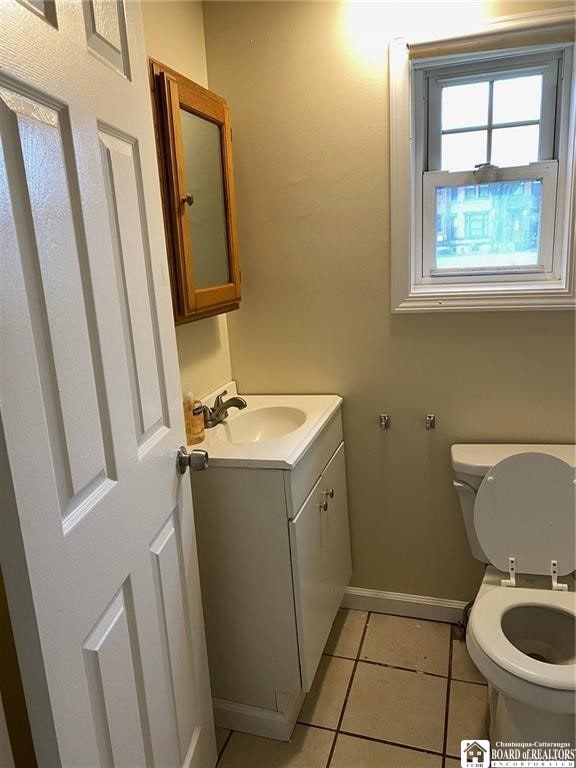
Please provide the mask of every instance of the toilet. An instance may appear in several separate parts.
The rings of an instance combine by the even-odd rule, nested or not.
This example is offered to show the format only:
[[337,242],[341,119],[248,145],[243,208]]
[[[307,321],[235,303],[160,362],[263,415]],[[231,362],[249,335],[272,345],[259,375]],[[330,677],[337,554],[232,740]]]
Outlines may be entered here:
[[576,745],[576,594],[574,573],[576,566],[576,447],[568,445],[484,445],[452,445],[452,463],[466,530],[473,556],[487,564],[484,577],[469,615],[466,640],[470,656],[489,684],[490,738],[493,746],[498,742],[543,742]]

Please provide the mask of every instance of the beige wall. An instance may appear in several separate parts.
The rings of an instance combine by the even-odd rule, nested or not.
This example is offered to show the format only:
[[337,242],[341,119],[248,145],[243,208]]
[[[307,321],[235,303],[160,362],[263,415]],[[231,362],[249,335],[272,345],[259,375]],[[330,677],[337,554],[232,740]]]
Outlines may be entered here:
[[[240,310],[229,316],[233,371],[243,392],[339,392],[345,399],[344,407],[354,564],[354,586],[459,599],[472,599],[483,569],[471,558],[452,481],[449,453],[451,443],[467,441],[574,441],[574,315],[566,312],[469,313],[392,317],[389,310],[389,227],[388,89],[383,38],[395,35],[393,13],[378,37],[374,57],[360,59],[343,24],[344,7],[327,2],[208,2],[204,12],[210,86],[229,100],[233,123],[244,299]],[[378,430],[378,413],[389,410],[393,427],[387,434]],[[435,432],[424,431],[424,416],[433,411],[439,421]]]
[[[207,85],[206,60],[202,3],[191,0],[145,0],[142,4],[146,44],[148,55],[173,68],[201,85]],[[182,384],[190,384],[196,396],[201,397],[231,380],[231,370],[227,323],[225,314],[180,326],[176,330]]]

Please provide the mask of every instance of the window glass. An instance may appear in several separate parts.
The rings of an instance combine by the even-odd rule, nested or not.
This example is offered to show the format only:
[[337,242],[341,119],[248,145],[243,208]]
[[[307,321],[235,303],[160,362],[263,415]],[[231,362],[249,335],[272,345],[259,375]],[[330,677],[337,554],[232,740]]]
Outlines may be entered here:
[[542,89],[542,75],[527,76],[495,80],[493,87],[493,123],[512,123],[530,120],[540,121]]
[[451,186],[436,187],[436,269],[464,269],[538,265],[538,260],[542,187],[542,179],[531,180],[496,182],[481,185]]
[[492,135],[492,147],[491,160],[492,164],[502,167],[521,166],[538,161],[539,137],[539,125],[534,125],[503,128],[494,128]]
[[441,169],[447,171],[472,170],[475,165],[487,162],[487,131],[468,131],[470,132],[444,134],[442,138],[441,155]]
[[488,120],[489,83],[485,82],[471,83],[461,85],[449,86],[442,88],[442,131],[464,127],[485,126]]

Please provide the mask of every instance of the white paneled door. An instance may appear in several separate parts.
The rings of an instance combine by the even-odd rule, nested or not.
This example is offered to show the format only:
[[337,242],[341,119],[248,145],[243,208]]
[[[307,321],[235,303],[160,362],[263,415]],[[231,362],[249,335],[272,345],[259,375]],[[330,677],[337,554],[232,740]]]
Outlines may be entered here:
[[0,552],[39,767],[207,768],[216,762],[189,480],[176,472],[176,448],[185,440],[140,5],[134,0],[0,0],[0,302],[1,308],[0,427]]

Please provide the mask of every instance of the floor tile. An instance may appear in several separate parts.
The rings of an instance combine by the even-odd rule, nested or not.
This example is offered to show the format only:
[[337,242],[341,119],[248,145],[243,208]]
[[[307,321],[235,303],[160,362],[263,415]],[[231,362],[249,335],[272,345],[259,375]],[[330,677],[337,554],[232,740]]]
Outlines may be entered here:
[[345,609],[340,609],[338,612],[325,648],[325,653],[356,659],[357,656],[367,616],[367,612]]
[[337,740],[331,763],[329,768],[442,768],[442,757],[428,754],[400,747],[380,743],[360,738],[339,734]]
[[452,645],[452,666],[451,675],[453,679],[472,682],[486,683],[485,679],[474,664],[468,653],[465,641],[454,639]]
[[445,763],[445,768],[453,768],[460,767],[461,765],[461,760],[458,758],[453,758],[447,757]]
[[381,614],[371,614],[361,653],[361,658],[400,667],[418,670],[448,676],[448,670],[450,639],[450,625],[441,623]]
[[217,726],[215,728],[216,741],[217,751],[218,755],[219,755],[230,733],[231,730]]
[[338,724],[354,664],[352,660],[323,656],[320,661],[313,685],[305,700],[298,719],[299,722],[335,729]]
[[406,745],[441,752],[443,745],[447,680],[437,677],[359,662],[346,706],[341,729],[345,731]]
[[450,693],[447,744],[446,753],[455,756],[460,756],[460,742],[464,739],[488,739],[487,723],[488,717],[488,705],[487,686],[456,681],[452,681]]
[[324,768],[327,762],[334,736],[333,732],[297,725],[290,742],[283,742],[237,732],[233,733],[221,758],[218,768]]

